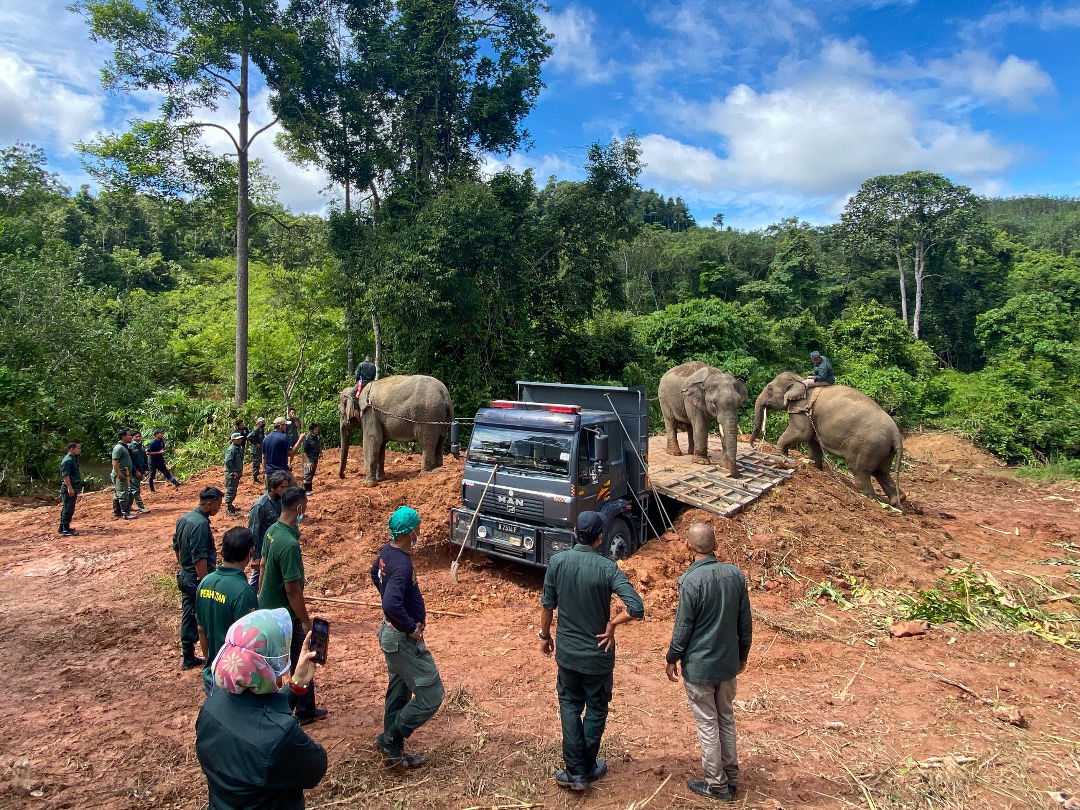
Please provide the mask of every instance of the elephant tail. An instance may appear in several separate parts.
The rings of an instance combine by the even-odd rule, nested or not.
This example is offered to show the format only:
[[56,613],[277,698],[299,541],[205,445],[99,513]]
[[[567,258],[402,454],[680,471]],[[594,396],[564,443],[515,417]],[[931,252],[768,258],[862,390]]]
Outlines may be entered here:
[[903,514],[903,497],[900,485],[900,477],[902,466],[903,452],[903,439],[901,431],[897,430],[893,442],[894,462],[895,464],[894,479],[896,490],[897,507]]

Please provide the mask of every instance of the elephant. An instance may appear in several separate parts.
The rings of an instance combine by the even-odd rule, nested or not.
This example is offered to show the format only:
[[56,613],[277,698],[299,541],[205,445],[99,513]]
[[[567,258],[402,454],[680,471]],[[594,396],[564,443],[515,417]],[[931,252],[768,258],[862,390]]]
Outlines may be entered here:
[[671,455],[682,455],[677,435],[680,425],[686,430],[693,463],[709,464],[708,445],[709,424],[715,419],[721,427],[724,459],[721,465],[729,476],[735,478],[741,477],[736,463],[738,432],[738,409],[747,400],[747,391],[743,381],[714,367],[694,360],[672,368],[663,375],[658,386],[658,395],[665,424],[667,439],[666,451]]
[[[800,374],[788,371],[778,375],[764,387],[755,402],[755,414],[751,439],[752,444],[762,433],[766,408],[786,410],[789,415],[788,426],[778,441],[778,449],[785,457],[793,444],[806,443],[812,461],[819,470],[823,468],[823,450],[842,458],[853,474],[862,493],[876,500],[871,475],[878,481],[890,504],[899,509],[904,498],[899,489],[899,476],[903,450],[902,434],[893,419],[872,399],[856,389],[839,384],[807,389]],[[895,480],[890,469],[890,460],[895,460]]]
[[441,381],[426,375],[396,375],[375,380],[365,385],[357,403],[354,385],[342,390],[339,399],[339,422],[341,442],[339,478],[344,478],[350,438],[355,428],[362,427],[365,465],[365,486],[371,486],[385,478],[384,461],[386,444],[389,440],[418,442],[423,452],[422,470],[426,472],[441,466],[443,443],[454,415],[448,390]]

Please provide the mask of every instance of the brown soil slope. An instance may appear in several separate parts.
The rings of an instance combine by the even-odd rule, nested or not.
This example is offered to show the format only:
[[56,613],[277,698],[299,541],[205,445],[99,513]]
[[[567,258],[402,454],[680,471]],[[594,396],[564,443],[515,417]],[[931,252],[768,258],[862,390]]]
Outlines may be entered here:
[[[1046,806],[1043,791],[1080,788],[1077,654],[1028,635],[934,631],[915,639],[891,640],[880,630],[887,617],[805,603],[805,588],[824,579],[870,589],[929,587],[948,567],[977,562],[1003,579],[1035,576],[1068,590],[1073,566],[1045,562],[1075,558],[1080,542],[1080,493],[1074,485],[1029,484],[1004,475],[971,447],[938,435],[912,438],[903,482],[913,511],[903,516],[856,495],[838,473],[801,467],[793,478],[731,521],[714,518],[724,556],[747,571],[756,618],[753,660],[739,682],[740,800],[748,808],[865,806],[1004,807]],[[392,508],[408,502],[425,518],[417,565],[429,608],[463,615],[432,616],[428,639],[449,690],[446,706],[411,742],[431,755],[430,767],[403,777],[384,772],[370,745],[380,726],[385,674],[374,636],[380,615],[377,607],[314,601],[314,611],[332,620],[331,664],[318,674],[320,700],[332,716],[308,730],[330,751],[331,773],[309,797],[309,807],[569,807],[624,808],[653,796],[649,808],[708,806],[687,792],[683,781],[700,769],[693,726],[681,686],[663,679],[663,656],[675,602],[675,583],[690,558],[671,531],[622,565],[645,596],[648,618],[621,629],[614,699],[604,748],[612,771],[581,800],[558,791],[549,777],[559,758],[554,663],[538,654],[535,633],[541,575],[509,564],[467,556],[459,583],[450,582],[446,517],[460,495],[460,464],[449,457],[441,470],[421,476],[418,457],[388,453],[389,480],[375,490],[360,487],[355,453],[346,481],[320,475],[303,531],[310,594],[376,602],[367,573]],[[10,696],[0,748],[0,768],[12,777],[0,787],[0,807],[198,807],[206,796],[193,747],[193,724],[202,698],[196,673],[179,673],[176,595],[170,588],[172,527],[202,485],[219,482],[219,471],[148,498],[152,513],[132,522],[112,522],[106,492],[86,496],[76,513],[77,538],[55,536],[56,507],[0,511],[0,645]],[[1025,729],[995,720],[993,708],[940,679],[961,682],[979,696],[1017,706],[1026,718]],[[689,511],[676,517],[676,531],[707,515]],[[249,505],[258,489],[246,482],[239,501]],[[219,516],[216,533],[241,521]]]

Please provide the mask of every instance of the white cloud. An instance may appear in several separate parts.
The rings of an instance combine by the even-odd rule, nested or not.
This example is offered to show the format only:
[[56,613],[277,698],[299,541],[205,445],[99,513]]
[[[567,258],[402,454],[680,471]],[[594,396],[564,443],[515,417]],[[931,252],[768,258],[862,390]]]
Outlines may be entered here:
[[23,59],[20,54],[0,47],[0,141],[53,141],[63,152],[70,152],[73,142],[90,136],[103,117],[104,93],[70,85],[61,78],[44,73]]
[[571,5],[560,12],[550,12],[544,15],[543,21],[547,29],[553,34],[552,46],[553,52],[546,65],[559,72],[570,74],[573,79],[582,84],[604,83],[610,80],[614,72],[614,66],[612,62],[601,57],[593,36],[598,17],[591,9]]
[[551,153],[533,154],[514,152],[507,156],[486,154],[481,170],[482,175],[489,177],[509,166],[519,173],[531,168],[534,175],[534,181],[541,186],[545,185],[549,177],[554,176],[560,180],[581,179],[584,175],[582,167],[561,155]]
[[1054,86],[1052,79],[1035,61],[1025,60],[1011,54],[999,62],[984,51],[966,50],[949,59],[932,61],[927,68],[928,73],[948,86],[963,88],[984,99],[994,102],[1002,102],[1015,109],[1021,110],[1033,108],[1035,97],[1053,92]]

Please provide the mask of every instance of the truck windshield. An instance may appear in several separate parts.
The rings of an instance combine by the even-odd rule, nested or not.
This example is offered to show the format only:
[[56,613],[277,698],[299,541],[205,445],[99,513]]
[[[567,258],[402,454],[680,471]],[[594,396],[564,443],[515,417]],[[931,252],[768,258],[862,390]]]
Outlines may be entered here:
[[524,430],[476,426],[473,433],[467,457],[469,462],[485,464],[497,463],[503,467],[539,471],[563,477],[569,477],[573,436],[545,434]]

